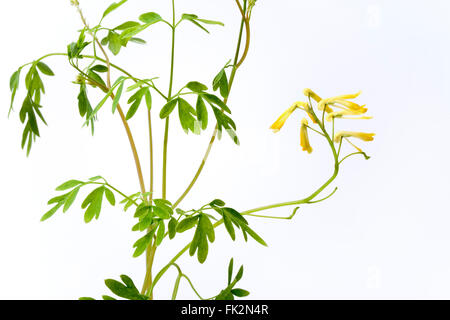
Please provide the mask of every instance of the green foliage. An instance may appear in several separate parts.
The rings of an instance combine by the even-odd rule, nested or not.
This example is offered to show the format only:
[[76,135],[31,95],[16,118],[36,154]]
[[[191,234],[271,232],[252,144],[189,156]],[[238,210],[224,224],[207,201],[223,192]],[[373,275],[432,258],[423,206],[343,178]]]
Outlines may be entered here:
[[131,96],[128,101],[128,104],[132,104],[131,105],[126,115],[126,119],[128,120],[132,118],[136,113],[140,105],[142,100],[145,96],[147,103],[148,108],[151,109],[151,96],[150,92],[149,87],[146,87],[139,89],[136,93]]
[[137,257],[141,255],[150,244],[154,236],[156,236],[156,245],[160,245],[165,236],[166,226],[165,224],[168,219],[172,220],[173,210],[172,205],[169,201],[162,199],[153,199],[151,205],[144,201],[139,205],[137,206],[134,217],[140,221],[131,229],[134,231],[142,231],[147,230],[146,234],[135,242],[133,246],[135,250],[133,257]]
[[[54,76],[54,73],[48,65],[40,61],[37,61],[32,63],[30,68],[25,77],[25,84],[27,92],[19,113],[20,122],[24,124],[24,128],[23,132],[21,146],[23,150],[26,145],[27,155],[29,155],[33,143],[40,134],[39,125],[38,121],[40,120],[43,124],[47,125],[41,110],[43,107],[40,105],[41,101],[41,97],[45,92],[45,88],[40,74],[48,76]],[[17,91],[19,87],[21,68],[20,68],[10,77],[11,103],[9,112],[13,111],[13,105]]]
[[[228,62],[213,79],[211,92],[208,86],[198,81],[190,81],[173,96],[173,63],[171,73],[170,93],[167,97],[156,87],[153,80],[158,78],[138,79],[112,62],[106,48],[114,55],[118,55],[131,42],[145,45],[146,41],[138,37],[144,30],[157,23],[161,22],[169,26],[174,34],[180,23],[186,20],[209,34],[207,26],[225,25],[218,21],[203,19],[194,14],[183,14],[178,22],[169,23],[156,12],[142,13],[137,21],[127,20],[113,28],[102,26],[102,21],[128,1],[122,0],[110,4],[103,13],[98,24],[91,28],[85,23],[85,27],[79,31],[78,39],[67,46],[68,62],[78,74],[75,84],[79,85],[79,92],[77,98],[79,114],[94,133],[94,123],[98,118],[99,111],[111,98],[112,102],[112,114],[117,110],[124,95],[125,82],[130,80],[134,83],[126,88],[131,97],[127,100],[128,108],[125,118],[129,120],[135,117],[144,99],[148,111],[152,110],[153,99],[152,92],[160,95],[166,102],[159,112],[160,119],[166,119],[177,109],[181,127],[187,133],[199,134],[202,130],[206,130],[211,122],[209,115],[211,109],[217,124],[218,138],[225,129],[235,143],[239,143],[236,133],[236,125],[231,116],[231,111],[227,103],[231,86],[237,67]],[[60,210],[65,213],[72,207],[83,191],[87,191],[85,198],[80,201],[84,214],[84,221],[88,223],[99,218],[106,202],[113,206],[120,203],[126,213],[133,205],[136,222],[131,231],[140,232],[140,236],[134,243],[133,257],[139,257],[149,248],[153,249],[161,245],[166,238],[173,239],[180,233],[192,232],[192,240],[182,253],[188,251],[191,256],[197,255],[198,263],[204,263],[216,238],[215,228],[223,223],[227,232],[232,240],[236,240],[236,230],[241,231],[246,242],[249,236],[262,245],[268,245],[252,228],[242,214],[226,205],[224,201],[216,199],[198,209],[184,210],[176,207],[181,199],[174,205],[169,200],[156,198],[153,189],[149,193],[144,190],[128,196],[112,186],[101,175],[85,180],[70,180],[63,183],[56,188],[59,194],[48,201],[50,208],[42,217],[41,222],[49,219]],[[23,67],[31,66],[24,78],[27,93],[18,116],[24,125],[22,148],[26,146],[28,155],[36,138],[40,136],[40,122],[47,124],[41,112],[41,97],[45,92],[42,76],[55,76],[53,70],[41,60],[50,55],[64,55],[60,53],[49,55],[21,67],[13,73],[10,79],[11,100],[10,113],[18,90]],[[128,276],[122,275],[120,281],[109,279],[105,280],[106,285],[114,295],[120,298],[132,300],[147,300],[152,294],[148,291],[143,296]],[[237,297],[246,297],[250,292],[235,287],[243,276],[243,266],[233,278],[233,258],[228,266],[228,278],[227,287],[216,296],[217,300],[231,300]],[[103,95],[94,108],[89,98],[91,87],[102,91]],[[180,273],[177,286],[182,276],[187,279],[194,290],[191,282],[177,265]],[[103,295],[102,300],[117,300],[113,296]],[[110,83],[115,73],[120,73],[113,84]],[[79,300],[95,300],[88,296]],[[232,73],[227,75],[228,67],[232,67]],[[173,260],[163,271],[174,265]],[[236,55],[238,56],[241,43],[239,43]],[[141,176],[141,185],[146,185]],[[117,201],[116,196],[123,197]],[[239,39],[242,40],[242,29]],[[82,11],[78,8],[82,16],[84,22]]]
[[80,116],[86,118],[86,120],[85,124],[90,125],[92,134],[94,134],[94,123],[96,119],[96,115],[93,115],[93,110],[87,94],[87,88],[85,84],[81,82],[80,87],[80,91],[78,97],[78,107]]
[[221,215],[226,229],[233,241],[236,239],[235,227],[241,230],[245,241],[247,241],[249,235],[256,241],[262,245],[267,246],[266,242],[253,230],[249,227],[248,222],[239,212],[234,209],[228,207],[224,207],[216,204],[212,204],[213,208],[217,212]]
[[224,26],[224,24],[222,22],[210,20],[202,19],[198,18],[198,16],[194,14],[183,14],[182,16],[182,20],[184,20],[188,21],[192,23],[206,32],[209,33],[209,31],[201,24],[212,25],[217,25]]
[[229,94],[229,83],[225,68],[224,66],[219,72],[216,76],[213,81],[213,90],[216,91],[220,88],[220,93],[223,98],[227,99]]
[[74,59],[82,59],[81,52],[92,42],[89,42],[85,41],[86,37],[85,35],[86,29],[83,29],[80,33],[79,37],[77,42],[73,42],[67,46],[67,52],[69,60],[70,61]]
[[[148,300],[147,296],[140,294],[139,290],[136,287],[132,279],[126,275],[120,275],[121,281],[119,281],[112,279],[106,279],[105,284],[111,291],[113,293],[117,296],[124,299],[129,300]],[[115,300],[117,299],[108,295],[103,295],[102,298],[104,300]],[[93,298],[87,297],[83,297],[78,300],[96,300]]]
[[208,255],[208,242],[213,243],[215,239],[215,235],[214,228],[208,216],[204,214],[200,214],[199,217],[197,226],[196,231],[189,250],[189,254],[192,256],[197,252],[197,258],[200,263],[204,263]]
[[246,290],[238,288],[235,288],[236,284],[241,280],[244,272],[244,268],[242,265],[232,282],[233,272],[233,266],[234,262],[232,258],[229,263],[228,272],[228,283],[227,281],[228,286],[223,290],[221,291],[219,295],[216,296],[215,300],[235,300],[235,297],[245,297],[249,295],[250,293]]
[[127,2],[129,0],[123,0],[117,3],[113,3],[105,10],[103,14],[102,19],[104,18],[112,12]]
[[48,205],[54,205],[49,211],[42,216],[41,221],[44,221],[50,218],[63,206],[63,213],[67,212],[74,202],[81,188],[90,185],[101,185],[89,193],[82,203],[81,208],[86,210],[84,216],[84,221],[87,223],[91,222],[94,218],[98,219],[102,208],[103,198],[105,196],[110,205],[115,206],[116,202],[115,196],[109,185],[106,182],[102,183],[97,182],[98,180],[103,179],[102,177],[94,177],[85,182],[78,180],[71,180],[67,181],[56,188],[56,191],[68,191],[67,193],[54,197],[48,201]]

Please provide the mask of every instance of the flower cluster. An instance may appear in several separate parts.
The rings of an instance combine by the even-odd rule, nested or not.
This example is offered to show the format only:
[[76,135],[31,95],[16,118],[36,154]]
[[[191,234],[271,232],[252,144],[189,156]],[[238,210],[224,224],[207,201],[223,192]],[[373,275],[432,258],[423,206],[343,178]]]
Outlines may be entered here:
[[[360,105],[350,100],[357,98],[361,93],[342,95],[330,98],[323,99],[310,89],[305,89],[303,93],[308,98],[309,102],[296,102],[281,115],[270,127],[274,132],[278,132],[283,126],[289,117],[297,110],[301,110],[305,112],[314,124],[318,125],[324,134],[328,134],[325,127],[325,119],[329,122],[333,122],[333,131],[331,139],[336,143],[342,143],[343,138],[347,141],[360,152],[363,151],[353,144],[348,138],[357,138],[366,141],[373,141],[375,133],[370,133],[347,131],[340,131],[334,134],[334,123],[335,119],[370,119],[373,117],[365,116],[367,109],[365,105]],[[300,144],[303,151],[312,152],[312,148],[309,141],[308,129],[322,134],[318,131],[309,126],[307,118],[301,119],[300,136]],[[312,106],[311,99],[317,103],[317,108],[321,113],[321,120],[316,114]]]

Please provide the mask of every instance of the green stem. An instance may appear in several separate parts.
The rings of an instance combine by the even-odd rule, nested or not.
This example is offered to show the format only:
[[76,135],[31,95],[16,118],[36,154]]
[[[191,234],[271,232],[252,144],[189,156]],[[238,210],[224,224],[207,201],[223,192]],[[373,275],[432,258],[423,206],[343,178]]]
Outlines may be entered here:
[[340,160],[339,164],[340,164],[345,160],[350,157],[356,155],[361,154],[367,158],[366,154],[363,152],[356,152],[352,153],[346,156],[341,160]]
[[182,277],[182,273],[180,271],[176,279],[172,296],[172,300],[176,300],[177,295],[179,288],[180,281]]
[[194,292],[200,300],[210,300],[214,298],[212,298],[206,299],[202,297],[196,289],[189,277],[183,273],[181,269],[178,265],[174,263],[173,266],[177,269],[178,273],[178,275],[175,284],[172,296],[172,300],[175,300],[177,296],[178,291],[181,278],[185,278],[188,282]]
[[[317,117],[315,113],[311,107],[311,113],[314,118],[320,127],[331,149],[333,156],[335,165],[334,166],[334,171],[331,177],[321,186],[309,196],[303,199],[299,200],[280,203],[270,205],[248,210],[240,213],[243,215],[254,216],[256,217],[267,218],[266,216],[253,215],[255,214],[253,213],[280,207],[311,203],[311,201],[316,197],[327,187],[334,181],[337,176],[339,172],[339,164],[338,155],[333,141],[330,137],[326,130],[324,123],[320,121]],[[191,243],[190,243],[182,249],[166,266],[161,269],[155,278],[149,292],[151,293],[156,284],[169,268],[173,264],[187,251],[189,250]],[[219,226],[223,223],[223,219],[214,224],[214,228]],[[296,213],[297,210],[295,210],[292,216]],[[319,200],[320,202],[327,198]],[[334,192],[329,196],[326,198],[330,197]]]
[[[163,199],[166,199],[167,185],[167,156],[168,148],[169,126],[170,123],[169,120],[170,117],[167,117],[165,124],[164,142],[163,153],[163,162],[162,185],[162,195]],[[171,58],[170,81],[169,85],[168,102],[172,97],[173,84],[174,72],[174,67],[175,45],[175,4],[174,0],[172,0],[173,25],[172,30],[172,37]]]
[[[218,125],[216,124],[215,128],[201,163],[194,176],[188,186],[180,197],[174,202],[173,208],[175,208],[181,203],[191,190],[197,181],[199,177],[202,172],[211,151],[214,143],[216,139],[218,132]],[[245,15],[242,18],[237,45],[232,72],[231,72],[228,86],[229,88],[229,93],[230,93],[235,77],[238,68],[237,64],[239,59],[240,50],[241,46],[243,33],[245,22]],[[244,13],[247,5],[247,1],[244,1]],[[223,100],[226,105],[228,101],[228,97]],[[249,44],[248,43],[249,39],[247,40],[246,48]]]

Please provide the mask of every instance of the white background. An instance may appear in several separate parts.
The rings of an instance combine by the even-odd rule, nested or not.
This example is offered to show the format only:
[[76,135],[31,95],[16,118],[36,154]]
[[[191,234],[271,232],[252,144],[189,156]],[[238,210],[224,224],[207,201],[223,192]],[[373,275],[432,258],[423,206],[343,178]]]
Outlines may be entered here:
[[[193,257],[184,256],[179,263],[205,297],[213,296],[226,285],[226,268],[230,258],[245,266],[244,280],[238,285],[251,291],[253,299],[297,299],[336,298],[351,299],[450,298],[450,219],[448,207],[449,155],[448,137],[450,70],[450,1],[358,0],[273,1],[259,0],[253,14],[251,48],[248,59],[238,73],[229,102],[242,144],[238,148],[226,137],[214,145],[212,154],[199,181],[182,207],[193,208],[219,197],[238,210],[306,197],[332,174],[332,160],[326,143],[317,137],[310,137],[314,152],[310,155],[301,151],[299,145],[300,114],[294,114],[280,133],[274,134],[267,128],[292,102],[303,99],[302,89],[309,86],[325,97],[364,90],[358,102],[367,104],[372,121],[340,121],[338,129],[377,132],[375,142],[360,144],[373,157],[369,162],[355,157],[345,163],[338,178],[332,186],[339,186],[337,194],[324,203],[302,207],[294,221],[251,220],[251,224],[270,245],[265,249],[253,241],[232,243],[222,226],[206,263],[200,266]],[[14,114],[7,120],[9,100],[9,76],[21,65],[50,52],[65,52],[66,45],[76,39],[80,21],[69,1],[19,0],[0,2],[1,47],[0,186],[0,299],[75,299],[81,296],[99,297],[108,292],[102,280],[128,273],[140,287],[144,274],[144,258],[132,259],[132,245],[139,236],[129,230],[134,223],[131,212],[105,206],[100,220],[85,226],[79,201],[66,215],[59,213],[45,223],[38,222],[57,185],[71,178],[84,179],[100,174],[127,193],[138,192],[138,183],[130,150],[118,117],[111,114],[109,105],[102,110],[95,137],[91,137],[78,114],[76,98],[78,88],[70,82],[77,76],[64,57],[54,57],[44,61],[53,68],[58,76],[44,79],[48,94],[42,99],[49,127],[44,128],[28,159],[20,148],[22,127],[17,112],[23,99],[23,89],[18,94]],[[178,35],[175,72],[177,89],[191,79],[209,83],[217,71],[233,56],[240,16],[232,0],[178,0],[177,13],[195,13],[201,17],[223,21],[227,27],[210,27],[210,36],[189,23],[183,24]],[[159,76],[158,85],[166,91],[168,82],[170,31],[163,23],[150,27],[142,36],[149,42],[146,46],[131,45],[113,60],[140,78]],[[210,134],[185,136],[177,122],[173,120],[170,138],[168,196],[173,201],[184,190],[203,156]],[[131,1],[104,22],[111,27],[149,11],[155,11],[170,20],[170,1]],[[146,117],[143,108],[131,122],[147,177],[148,159]],[[159,270],[189,240],[190,234],[164,245],[157,251],[155,271]],[[91,25],[97,20],[110,1],[80,1]],[[156,288],[156,298],[169,298],[176,273],[171,269]],[[155,126],[156,152],[161,150],[163,128],[159,122]],[[178,297],[195,298],[184,281]],[[290,207],[266,213],[285,217],[291,213]],[[156,162],[157,193],[160,189],[160,158]],[[91,89],[90,96],[93,104],[102,97]],[[155,115],[163,102],[155,98]]]

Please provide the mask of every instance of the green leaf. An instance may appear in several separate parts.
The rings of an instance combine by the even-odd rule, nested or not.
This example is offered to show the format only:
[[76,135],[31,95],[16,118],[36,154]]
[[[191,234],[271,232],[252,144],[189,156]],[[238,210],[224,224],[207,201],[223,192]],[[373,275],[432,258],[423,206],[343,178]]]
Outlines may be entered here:
[[117,91],[113,101],[112,109],[112,113],[114,114],[117,107],[119,103],[121,96],[123,92],[125,81],[123,81],[120,85]]
[[91,297],[80,297],[79,300],[82,301],[94,301],[97,300]]
[[194,92],[201,93],[204,91],[208,90],[208,87],[205,85],[201,83],[196,81],[191,81],[193,82],[190,82],[185,86],[189,89]]
[[146,203],[141,203],[137,208],[134,217],[137,218],[142,218],[145,216],[150,214],[152,210],[153,207],[145,204]]
[[67,212],[68,210],[71,206],[75,200],[79,192],[80,188],[81,187],[76,187],[78,188],[73,189],[68,195],[63,208],[63,213]]
[[156,206],[153,208],[155,215],[162,219],[169,219],[170,217],[170,212],[166,209],[168,208]]
[[115,301],[116,299],[112,297],[107,295],[103,295],[102,298],[103,300],[108,301],[113,301],[113,300]]
[[229,85],[227,75],[224,67],[217,75],[214,80],[213,83],[213,90],[216,91],[219,87],[220,89],[220,93],[223,98],[228,98],[229,94]]
[[94,190],[87,196],[82,204],[83,209],[87,207],[87,209],[84,216],[84,221],[87,223],[91,222],[94,217],[98,218],[101,210],[102,204],[103,195],[105,188],[102,186]]
[[127,0],[123,0],[117,3],[112,3],[104,12],[102,18],[102,20],[113,11],[115,10],[121,6],[125,3],[127,2]]
[[70,192],[59,196],[57,196],[49,200],[47,204],[49,205],[51,204],[63,202],[64,203],[66,199]]
[[199,94],[196,105],[197,119],[200,122],[202,130],[204,130],[207,128],[208,124],[208,114],[206,106],[201,96]]
[[139,20],[148,25],[156,23],[163,20],[161,16],[158,14],[154,12],[143,13],[139,18]]
[[224,23],[223,23],[219,21],[208,20],[204,19],[195,19],[198,21],[206,24],[213,25],[217,25],[224,26]]
[[232,276],[233,272],[233,267],[234,261],[232,257],[229,263],[228,270],[228,285],[232,284],[231,283]]
[[106,279],[105,282],[106,286],[115,294],[120,297],[123,298],[131,300],[145,300],[143,296],[141,295],[136,287],[130,287],[123,284],[118,281],[111,279]]
[[244,268],[245,267],[241,266],[233,282],[236,283],[241,280],[244,272]]
[[194,217],[190,217],[186,218],[177,224],[176,230],[178,233],[182,233],[192,228],[197,225],[199,218],[200,217],[196,216]]
[[140,25],[140,23],[133,21],[128,21],[126,22],[121,24],[112,30],[124,30],[133,27],[135,27]]
[[172,203],[169,201],[165,199],[153,199],[153,201],[155,204],[157,206],[163,209],[169,213],[171,215],[173,214]]
[[237,289],[232,289],[231,292],[234,296],[241,297],[245,297],[249,295],[250,294],[247,290],[236,288]]
[[177,225],[178,223],[176,219],[175,218],[171,218],[168,224],[169,239],[173,239],[175,237],[177,230]]
[[134,289],[138,290],[137,289],[134,283],[131,278],[126,275],[121,275],[120,277],[122,281],[128,288]]
[[132,118],[136,113],[141,103],[142,99],[145,94],[145,93],[149,91],[148,87],[144,87],[146,88],[142,88],[136,92],[133,96],[131,96],[128,102],[129,104],[132,103],[127,113],[126,118],[128,120]]
[[186,20],[189,21],[206,32],[209,33],[209,31],[195,20],[199,19],[198,18],[198,16],[191,14],[183,14],[182,16],[182,20]]
[[40,71],[44,74],[50,76],[52,76],[56,75],[54,73],[49,66],[44,63],[39,61],[36,65]]
[[47,220],[52,217],[63,204],[63,202],[60,202],[51,209],[45,214],[42,217],[40,221],[42,222],[46,220]]
[[231,114],[231,110],[228,107],[221,99],[216,96],[212,94],[203,94],[204,97],[210,104],[218,106],[220,108],[226,112],[230,114]]
[[120,38],[123,40],[129,40],[147,28],[149,25],[145,24],[147,25],[140,25],[126,29],[120,34]]
[[266,242],[247,225],[241,225],[242,230],[247,233],[255,240],[262,245],[267,247],[268,246]]
[[223,214],[223,218],[224,224],[226,229],[233,241],[235,241],[236,237],[234,228],[232,223],[227,215],[228,214]]
[[62,191],[66,190],[71,189],[81,184],[83,184],[83,182],[78,180],[70,180],[62,184],[56,188],[56,191]]
[[165,230],[165,225],[163,220],[159,221],[159,223],[156,238],[156,245],[159,246],[162,242],[164,238]]
[[144,44],[148,43],[144,40],[140,38],[132,37],[134,38],[130,38],[129,41],[132,42],[139,44]]
[[92,177],[87,180],[94,182],[100,180],[104,180],[102,176],[94,176],[96,177]]
[[197,257],[200,264],[201,262],[201,264],[205,262],[207,258],[209,249],[208,244],[208,242],[205,236],[204,235],[200,237],[198,244],[198,250]]
[[108,67],[103,65],[98,64],[91,68],[89,69],[91,70],[102,73],[104,73],[108,71]]
[[144,253],[144,252],[150,243],[154,234],[155,234],[156,230],[156,226],[154,227],[153,227],[151,231],[144,236],[139,239],[134,243],[133,248],[136,248],[134,253],[133,256],[134,258],[138,257]]
[[201,214],[199,220],[199,227],[202,228],[203,232],[207,235],[209,242],[211,242],[211,243],[215,241],[215,236],[214,227],[207,215],[203,214]]
[[170,101],[165,105],[164,105],[160,112],[160,118],[163,119],[167,118],[173,111],[176,106],[178,102],[178,99],[174,99]]
[[225,202],[224,201],[219,199],[216,199],[211,202],[210,203],[211,206],[217,206],[221,207],[225,206]]
[[12,75],[10,79],[10,89],[12,93],[11,96],[11,100],[10,107],[8,115],[9,117],[9,115],[13,109],[13,106],[16,94],[19,87],[20,79],[20,74],[21,70],[20,69],[15,72]]
[[194,108],[185,100],[181,98],[178,98],[178,104],[179,116],[180,122],[182,127],[185,132],[188,132],[189,130],[193,132],[195,131],[195,119],[193,115],[196,115],[196,112]]
[[108,36],[109,42],[109,43],[108,47],[113,54],[116,55],[120,52],[122,46],[121,37],[115,32],[110,31]]
[[231,219],[239,226],[244,225],[248,225],[248,221],[237,211],[235,209],[229,208],[223,208],[223,212],[224,214],[228,214]]
[[150,111],[152,107],[152,98],[150,90],[147,90],[145,93],[145,99],[147,107],[148,110]]
[[105,188],[105,196],[109,203],[113,206],[115,206],[116,201],[115,198],[114,193],[110,190],[107,188]]

